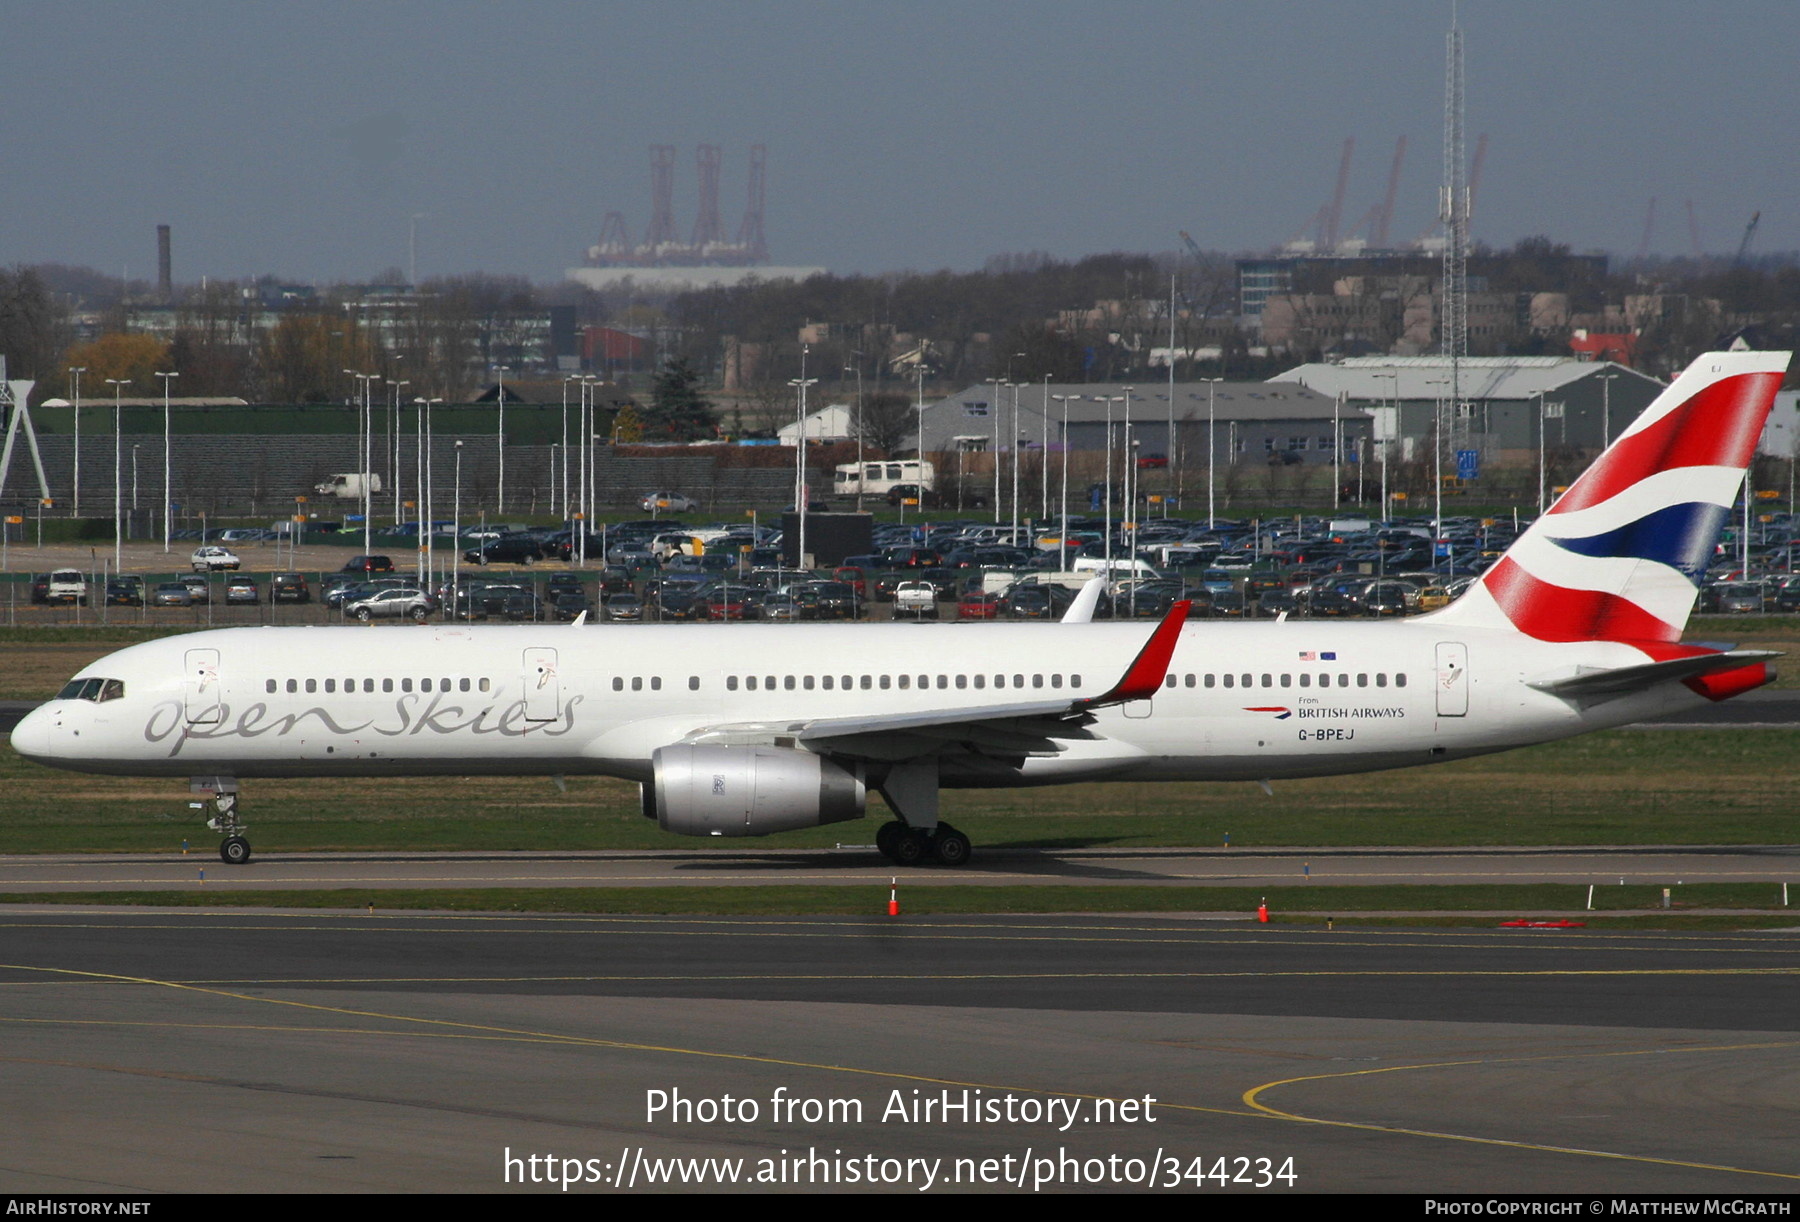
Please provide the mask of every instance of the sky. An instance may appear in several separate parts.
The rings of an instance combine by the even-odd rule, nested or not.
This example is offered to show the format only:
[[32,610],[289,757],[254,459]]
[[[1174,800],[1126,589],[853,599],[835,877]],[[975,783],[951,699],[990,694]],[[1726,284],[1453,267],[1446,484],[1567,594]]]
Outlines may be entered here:
[[[977,269],[993,254],[1038,250],[1066,260],[1104,251],[1174,251],[1184,229],[1209,250],[1262,251],[1301,234],[1333,193],[1344,138],[1358,140],[1343,215],[1346,230],[1382,198],[1397,136],[1409,144],[1391,236],[1410,240],[1431,228],[1443,169],[1444,50],[1451,0],[1106,0],[834,0],[509,0],[505,3],[300,0],[0,0],[9,47],[0,200],[0,265],[57,261],[153,278],[156,224],[172,225],[176,281],[270,273],[300,281],[357,280],[406,263],[415,218],[420,277],[480,271],[554,281],[595,241],[605,212],[622,211],[634,239],[650,219],[649,145],[676,145],[675,214],[684,237],[695,221],[697,144],[723,146],[721,214],[729,235],[743,216],[749,146],[768,146],[766,230],[774,262],[851,273]],[[1630,257],[1643,242],[1648,201],[1658,199],[1651,254],[1690,254],[1689,199],[1707,252],[1734,252],[1752,213],[1762,212],[1753,250],[1800,250],[1800,136],[1794,123],[1800,6],[1790,0],[1462,0],[1469,150],[1489,134],[1471,236],[1498,247],[1531,235]]]

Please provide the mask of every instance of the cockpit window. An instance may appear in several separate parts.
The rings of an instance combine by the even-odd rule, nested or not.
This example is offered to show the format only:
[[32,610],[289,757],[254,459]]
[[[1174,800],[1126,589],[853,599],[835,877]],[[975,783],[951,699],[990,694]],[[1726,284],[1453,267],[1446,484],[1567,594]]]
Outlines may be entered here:
[[98,703],[122,698],[125,693],[123,682],[115,679],[93,678],[77,678],[69,682],[58,694],[58,699],[80,699]]

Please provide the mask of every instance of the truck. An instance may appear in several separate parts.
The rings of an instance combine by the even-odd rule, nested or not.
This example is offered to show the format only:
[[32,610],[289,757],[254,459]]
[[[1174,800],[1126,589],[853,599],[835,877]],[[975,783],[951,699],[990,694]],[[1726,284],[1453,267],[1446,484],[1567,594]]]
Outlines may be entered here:
[[361,500],[365,493],[365,484],[370,495],[379,494],[382,490],[381,476],[374,473],[335,473],[327,475],[313,490],[321,496],[334,496],[341,499]]

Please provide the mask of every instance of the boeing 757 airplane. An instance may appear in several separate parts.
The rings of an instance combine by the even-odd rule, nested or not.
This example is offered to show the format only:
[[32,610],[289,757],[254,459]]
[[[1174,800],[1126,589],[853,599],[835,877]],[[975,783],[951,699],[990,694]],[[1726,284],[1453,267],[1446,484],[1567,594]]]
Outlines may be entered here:
[[12,746],[29,760],[81,772],[185,778],[208,799],[225,862],[249,860],[239,785],[259,777],[602,774],[639,782],[644,812],[671,833],[747,837],[860,818],[874,789],[896,816],[877,831],[879,848],[896,862],[966,862],[970,840],[938,817],[940,788],[1032,786],[1091,780],[1258,780],[1355,772],[1453,760],[1577,735],[1731,697],[1770,681],[1769,653],[1681,644],[1682,631],[1790,357],[1788,353],[1736,352],[1703,355],[1667,389],[1461,599],[1440,611],[1402,622],[1190,623],[1181,603],[1149,634],[1134,624],[439,627],[377,631],[330,627],[262,627],[208,631],[136,645],[92,663],[14,729]]

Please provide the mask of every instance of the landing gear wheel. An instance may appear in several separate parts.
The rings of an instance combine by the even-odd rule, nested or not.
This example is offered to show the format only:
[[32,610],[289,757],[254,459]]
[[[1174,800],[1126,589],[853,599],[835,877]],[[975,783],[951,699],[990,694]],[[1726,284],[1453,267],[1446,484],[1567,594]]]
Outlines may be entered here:
[[248,863],[251,856],[251,845],[245,837],[233,835],[228,837],[221,842],[219,851],[222,860],[229,865],[240,865]]
[[922,863],[930,849],[925,836],[908,828],[895,838],[893,851],[888,855],[896,864],[902,866],[914,866]]
[[906,825],[899,820],[890,820],[879,827],[876,834],[876,847],[883,856],[893,860],[896,856],[896,845],[899,838],[907,832]]
[[968,861],[972,852],[972,845],[967,836],[949,825],[940,823],[931,841],[931,854],[938,864],[948,867],[960,867]]

